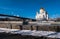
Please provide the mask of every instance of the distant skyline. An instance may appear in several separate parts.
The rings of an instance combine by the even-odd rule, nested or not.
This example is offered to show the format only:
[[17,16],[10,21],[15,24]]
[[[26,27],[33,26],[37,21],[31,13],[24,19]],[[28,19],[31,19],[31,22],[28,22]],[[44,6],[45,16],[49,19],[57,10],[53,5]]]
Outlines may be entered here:
[[0,0],[0,14],[1,14],[14,15],[23,17],[27,18],[31,18],[35,19],[36,12],[40,10],[39,9],[42,7],[45,8],[46,12],[47,11],[50,18],[60,17],[60,0]]

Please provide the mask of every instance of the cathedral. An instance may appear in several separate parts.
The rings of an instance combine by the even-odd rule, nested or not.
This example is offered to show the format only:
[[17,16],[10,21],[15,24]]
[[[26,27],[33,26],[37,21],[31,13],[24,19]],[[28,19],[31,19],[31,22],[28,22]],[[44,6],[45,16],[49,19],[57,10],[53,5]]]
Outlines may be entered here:
[[40,12],[36,12],[36,20],[42,20],[40,21],[47,20],[48,20],[48,13],[43,9],[45,8],[42,8],[38,11]]

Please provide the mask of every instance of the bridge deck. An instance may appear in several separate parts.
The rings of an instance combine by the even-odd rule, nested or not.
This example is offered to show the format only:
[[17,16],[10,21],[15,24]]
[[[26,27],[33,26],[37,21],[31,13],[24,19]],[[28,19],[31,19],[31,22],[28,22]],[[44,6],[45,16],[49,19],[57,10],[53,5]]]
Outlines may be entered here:
[[[39,25],[37,26],[44,25],[60,25],[60,22],[51,22],[45,21],[47,22],[29,22],[28,25]],[[23,22],[21,21],[0,21],[0,23],[19,23],[21,26]]]

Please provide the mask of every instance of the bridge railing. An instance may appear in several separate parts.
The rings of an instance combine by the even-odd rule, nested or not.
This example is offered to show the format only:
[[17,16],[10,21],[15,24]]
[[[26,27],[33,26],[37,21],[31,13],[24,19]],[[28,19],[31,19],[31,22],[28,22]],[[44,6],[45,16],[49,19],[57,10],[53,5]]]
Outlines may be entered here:
[[[0,21],[0,27],[1,27],[5,28],[3,27],[8,28],[15,29],[15,28],[22,30],[26,30],[24,29],[29,30],[37,30],[50,31],[55,31],[60,32],[60,23],[59,22],[49,23],[42,23],[34,22],[30,22],[27,24],[23,24],[23,22],[21,21]],[[17,28],[17,27],[18,27],[19,28]]]

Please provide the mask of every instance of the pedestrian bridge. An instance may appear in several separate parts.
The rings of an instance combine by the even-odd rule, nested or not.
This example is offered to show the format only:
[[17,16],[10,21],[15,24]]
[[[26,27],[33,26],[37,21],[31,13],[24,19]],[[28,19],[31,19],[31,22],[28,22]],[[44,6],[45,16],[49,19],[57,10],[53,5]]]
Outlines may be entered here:
[[[5,33],[18,34],[23,35],[36,36],[41,37],[41,36],[53,38],[60,38],[60,22],[49,21],[45,21],[39,22],[36,21],[32,22],[34,21],[29,21],[28,23],[23,21],[0,21],[0,33],[6,32]],[[20,17],[10,16],[8,17],[13,17],[18,18]],[[5,16],[7,15],[2,15]],[[25,24],[26,23],[28,24]],[[18,27],[18,28],[17,29],[17,27]]]

